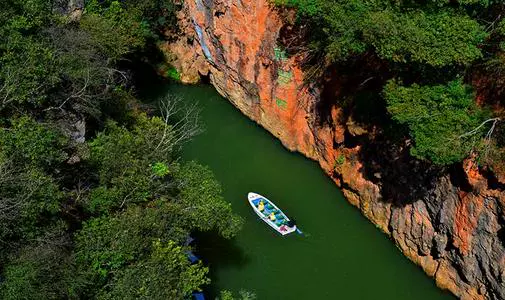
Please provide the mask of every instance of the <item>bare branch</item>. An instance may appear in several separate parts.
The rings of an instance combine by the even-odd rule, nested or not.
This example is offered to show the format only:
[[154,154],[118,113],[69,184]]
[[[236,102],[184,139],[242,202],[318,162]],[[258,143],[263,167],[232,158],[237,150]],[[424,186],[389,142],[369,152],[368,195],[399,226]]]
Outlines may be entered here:
[[10,97],[15,88],[15,80],[14,75],[10,69],[6,69],[4,75],[3,82],[1,85],[0,90],[1,104],[1,108],[5,107],[8,104],[14,100]]
[[83,86],[79,90],[72,93],[57,107],[50,107],[45,109],[44,111],[54,110],[56,109],[63,110],[64,105],[70,100],[73,99],[80,99],[84,101],[85,102],[89,102],[86,98],[86,91],[90,81],[90,68],[87,68],[87,73]]
[[474,129],[459,136],[459,138],[464,138],[469,136],[474,135],[479,132],[480,129],[488,123],[491,122],[493,122],[493,124],[491,128],[486,135],[486,139],[488,137],[490,138],[494,130],[497,123],[498,122],[500,121],[500,118],[496,117],[498,118],[493,118],[486,120]]
[[375,76],[372,76],[366,79],[361,83],[360,84],[359,86],[361,87],[365,85],[366,83],[375,78]]
[[155,151],[161,148],[167,151],[173,147],[180,146],[196,135],[202,132],[199,122],[199,110],[196,102],[189,105],[184,103],[181,98],[169,95],[160,101],[160,109],[162,118],[165,124],[164,131],[157,145],[154,149]]
[[[8,161],[2,161],[0,164],[0,222],[6,222],[15,218],[19,213],[21,208],[29,203],[32,197],[46,182],[39,180],[33,180],[33,178],[27,178],[16,169],[12,162]],[[21,189],[17,186],[19,181],[27,182]]]
[[[492,122],[492,124],[490,128],[486,133],[485,138],[484,136],[485,149],[484,158],[487,158],[490,150],[491,148],[492,136],[496,128],[496,126],[501,120],[500,118],[496,117],[497,118],[492,118],[484,121],[478,126],[474,129],[459,136],[459,138],[463,138],[476,135],[485,125],[491,122]],[[475,140],[471,143],[473,143],[472,148],[473,148],[476,142]]]
[[138,190],[139,186],[135,186],[124,198],[120,206],[120,208],[123,208],[124,205],[130,196],[131,196]]

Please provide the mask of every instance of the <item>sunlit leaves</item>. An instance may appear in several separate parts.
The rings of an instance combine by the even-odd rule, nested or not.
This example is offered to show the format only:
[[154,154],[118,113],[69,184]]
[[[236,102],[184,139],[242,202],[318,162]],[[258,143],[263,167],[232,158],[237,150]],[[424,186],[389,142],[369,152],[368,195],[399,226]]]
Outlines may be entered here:
[[446,85],[426,86],[413,85],[408,87],[402,86],[396,82],[390,81],[384,90],[384,96],[388,104],[387,108],[393,119],[408,127],[413,143],[411,150],[412,155],[421,159],[427,159],[436,164],[443,165],[454,163],[460,161],[467,156],[472,148],[472,141],[460,136],[478,126],[485,116],[484,112],[475,106],[471,89],[459,81],[453,81]]

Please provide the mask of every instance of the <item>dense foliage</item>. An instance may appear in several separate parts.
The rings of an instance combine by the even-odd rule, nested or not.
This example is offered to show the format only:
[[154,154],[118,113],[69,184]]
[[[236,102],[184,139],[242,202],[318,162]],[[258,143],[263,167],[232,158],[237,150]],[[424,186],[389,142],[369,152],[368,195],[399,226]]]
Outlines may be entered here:
[[362,53],[370,49],[374,49],[380,57],[399,62],[420,62],[435,66],[443,66],[453,64],[467,64],[482,56],[478,46],[487,35],[481,25],[462,11],[442,6],[424,5],[409,1],[359,0],[279,0],[275,3],[298,8],[300,17],[306,18],[317,27],[317,37],[313,46],[318,50],[322,50],[329,61],[338,61],[346,59],[350,56]]
[[[159,28],[173,25],[174,4],[169,0],[129,1],[88,1],[85,8],[67,11],[67,2],[57,7],[56,1],[36,0],[24,1],[1,1],[0,26],[0,299],[183,299],[209,282],[207,268],[201,263],[191,264],[187,257],[187,238],[194,231],[215,231],[227,238],[234,237],[241,225],[241,221],[222,197],[220,187],[210,170],[194,162],[185,163],[178,160],[177,150],[181,142],[198,132],[184,121],[171,123],[166,115],[154,116],[141,112],[130,83],[131,72],[126,68],[124,62],[138,59],[146,48],[156,42]],[[184,106],[167,98],[171,105]]]
[[402,86],[395,82],[388,83],[384,90],[388,110],[395,120],[408,126],[415,144],[410,150],[413,156],[420,158],[427,158],[438,164],[448,164],[460,161],[466,157],[472,148],[472,141],[460,136],[476,127],[485,119],[484,113],[477,108],[473,100],[473,96],[469,87],[464,85],[459,81],[454,81],[447,84],[449,85],[421,86],[414,84],[408,87]]
[[[382,96],[390,117],[401,126],[405,126],[412,140],[411,153],[417,158],[430,161],[438,165],[445,165],[460,161],[469,155],[471,151],[483,150],[480,140],[487,135],[486,154],[490,146],[488,131],[494,123],[490,122],[476,131],[472,131],[490,116],[482,106],[475,106],[475,93],[471,88],[476,82],[474,75],[479,74],[478,82],[498,94],[503,88],[505,69],[504,58],[505,22],[503,18],[505,8],[501,1],[471,0],[451,1],[379,0],[273,0],[276,5],[297,9],[297,26],[308,29],[306,36],[309,42],[298,49],[305,49],[309,67],[321,71],[335,65],[345,66],[364,57],[374,57],[377,65],[382,65]],[[458,138],[468,132],[472,132],[471,139]],[[493,80],[487,79],[491,74],[495,76]],[[482,86],[475,87],[482,93]],[[364,74],[372,79],[374,75]],[[367,82],[367,76],[361,80]]]

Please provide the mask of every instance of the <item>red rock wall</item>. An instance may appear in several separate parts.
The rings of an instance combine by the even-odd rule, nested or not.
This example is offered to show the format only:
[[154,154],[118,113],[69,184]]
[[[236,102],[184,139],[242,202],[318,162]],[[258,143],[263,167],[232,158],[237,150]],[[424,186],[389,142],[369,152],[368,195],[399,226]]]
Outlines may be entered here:
[[[218,91],[246,115],[261,125],[282,141],[289,150],[301,152],[308,157],[317,161],[343,191],[348,200],[383,231],[390,236],[407,257],[422,267],[429,275],[434,277],[439,287],[449,290],[462,299],[505,299],[505,194],[501,188],[492,188],[487,177],[469,160],[465,163],[466,179],[472,185],[463,189],[456,184],[449,174],[435,174],[420,196],[407,195],[401,204],[383,197],[384,181],[378,173],[373,180],[364,175],[365,165],[371,163],[362,159],[363,145],[344,147],[344,132],[351,129],[342,120],[342,109],[335,105],[331,108],[330,121],[320,125],[316,120],[316,104],[319,100],[319,88],[304,83],[304,75],[295,57],[286,58],[278,48],[277,41],[283,24],[278,12],[271,7],[267,0],[186,0],[180,16],[181,27],[185,34],[178,42],[161,46],[179,57],[172,63],[182,72],[182,81],[193,82],[201,75],[209,75],[212,83]],[[407,166],[403,175],[414,171]],[[402,173],[398,179],[398,185],[402,184]]]

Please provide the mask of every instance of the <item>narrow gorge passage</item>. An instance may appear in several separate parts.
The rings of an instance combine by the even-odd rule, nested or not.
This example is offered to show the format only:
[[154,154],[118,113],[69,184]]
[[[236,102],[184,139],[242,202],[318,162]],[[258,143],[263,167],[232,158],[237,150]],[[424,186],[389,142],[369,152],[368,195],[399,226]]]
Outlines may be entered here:
[[[238,291],[242,289],[254,292],[260,299],[452,299],[451,295],[438,289],[433,281],[398,251],[392,242],[345,200],[336,186],[323,172],[316,163],[298,154],[289,152],[270,134],[244,116],[210,86],[192,86],[170,85],[162,92],[181,96],[187,101],[197,101],[202,110],[201,117],[205,132],[195,138],[184,150],[183,157],[188,160],[196,160],[209,166],[222,184],[225,198],[232,203],[233,209],[245,219],[244,228],[233,242],[221,240],[213,236],[199,237],[199,248],[197,252],[211,269],[212,284],[209,289],[211,296],[224,289]],[[273,200],[291,217],[295,218],[305,236],[294,235],[282,237],[257,218],[245,199],[248,191],[258,191]]]

